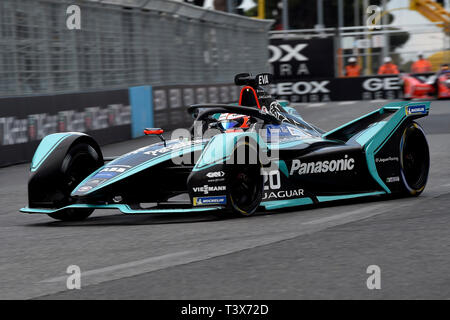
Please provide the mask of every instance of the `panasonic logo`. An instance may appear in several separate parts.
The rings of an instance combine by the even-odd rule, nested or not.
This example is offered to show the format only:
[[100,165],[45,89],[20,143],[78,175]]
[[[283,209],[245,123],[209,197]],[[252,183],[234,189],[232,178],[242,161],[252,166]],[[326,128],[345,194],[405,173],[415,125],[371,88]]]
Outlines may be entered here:
[[293,160],[291,166],[290,175],[296,173],[300,175],[322,173],[333,172],[346,171],[350,171],[354,169],[355,164],[355,160],[345,155],[345,158],[336,160],[331,160],[303,163],[297,159]]

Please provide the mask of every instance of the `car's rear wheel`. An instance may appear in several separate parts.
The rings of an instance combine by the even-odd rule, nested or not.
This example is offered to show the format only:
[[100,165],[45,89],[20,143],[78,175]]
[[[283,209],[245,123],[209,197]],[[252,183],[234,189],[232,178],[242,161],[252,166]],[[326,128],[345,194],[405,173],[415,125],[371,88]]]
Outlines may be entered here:
[[[62,163],[61,168],[64,177],[60,182],[59,188],[64,196],[62,199],[55,199],[54,201],[58,207],[62,207],[70,203],[70,194],[76,186],[84,180],[89,174],[102,165],[102,161],[101,157],[95,149],[90,144],[84,143],[79,143],[69,149]],[[51,218],[64,221],[78,221],[86,219],[95,209],[75,208],[69,208],[54,213],[48,214]]]
[[408,195],[418,196],[424,190],[428,177],[430,162],[429,149],[425,134],[422,128],[417,123],[413,122],[405,128],[400,143],[400,153],[401,177],[404,187],[404,193]]
[[[256,148],[253,147],[247,142],[237,146],[235,153],[241,152],[245,152],[245,160],[242,164],[238,162],[231,165],[231,169],[229,175],[228,194],[230,213],[235,216],[250,216],[256,211],[260,204],[263,192],[263,177],[261,174],[261,166],[257,158]],[[256,161],[251,161],[251,159],[256,159]],[[235,162],[237,157],[235,156]]]

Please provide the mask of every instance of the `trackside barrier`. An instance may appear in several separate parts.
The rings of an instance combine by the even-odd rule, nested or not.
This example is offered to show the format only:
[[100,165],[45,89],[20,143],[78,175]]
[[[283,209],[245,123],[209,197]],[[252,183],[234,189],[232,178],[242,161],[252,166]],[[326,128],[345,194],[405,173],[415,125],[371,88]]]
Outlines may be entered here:
[[95,138],[100,145],[131,139],[131,111],[127,89],[114,90],[54,95],[4,98],[0,99],[0,166],[3,166],[30,161],[41,139],[49,134],[57,132],[69,132],[73,131],[86,132]]
[[[218,84],[214,85],[143,86],[124,89],[53,95],[0,98],[0,167],[13,164],[30,161],[41,139],[50,133],[74,131],[85,132],[93,136],[101,145],[130,139],[141,136],[145,127],[161,127],[167,130],[190,126],[193,120],[186,111],[186,107],[193,104],[237,102],[240,88],[232,84]],[[326,78],[281,82],[272,85],[272,93],[280,99],[285,99],[294,102],[315,102],[384,99],[402,99],[402,85],[399,76],[373,76],[371,77],[345,78]],[[431,80],[432,73],[419,76],[424,80]]]
[[137,87],[133,87],[129,89],[129,95],[131,107],[131,134],[133,138],[135,138],[143,135],[143,130],[146,128],[150,128],[154,126],[153,111],[153,95],[151,86],[141,86]]
[[144,128],[156,126],[169,130],[181,127],[187,127],[191,125],[193,120],[186,111],[187,106],[198,103],[225,103],[238,101],[239,88],[232,84],[218,84],[215,85],[153,86],[139,86],[126,89],[65,94],[37,96],[4,98],[0,99],[0,167],[13,164],[30,161],[40,141],[48,134],[59,132],[68,132],[72,131],[88,133],[102,145],[110,143],[123,141],[142,136]]
[[[403,99],[403,90],[401,78],[397,75],[386,75],[384,76],[375,76],[348,78],[327,78],[305,79],[297,78],[299,80],[281,81],[271,86],[271,93],[280,99],[290,100],[292,102],[316,102],[339,101],[362,100],[385,99]],[[433,74],[431,73],[418,75],[423,81],[431,81]]]

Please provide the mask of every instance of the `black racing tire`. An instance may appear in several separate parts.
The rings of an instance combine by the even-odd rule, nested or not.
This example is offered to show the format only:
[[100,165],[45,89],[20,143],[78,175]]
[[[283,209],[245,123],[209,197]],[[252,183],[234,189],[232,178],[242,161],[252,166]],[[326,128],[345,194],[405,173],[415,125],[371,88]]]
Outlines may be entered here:
[[[61,169],[64,178],[60,182],[59,188],[64,196],[63,199],[58,199],[58,207],[62,207],[70,204],[70,194],[74,188],[86,178],[92,172],[103,164],[102,156],[98,153],[94,147],[87,143],[82,142],[75,145],[70,148],[62,162]],[[47,215],[54,219],[65,221],[80,221],[85,219],[90,216],[95,209],[87,209],[69,208],[53,213]]]
[[[251,161],[252,156],[250,156],[253,152],[257,152],[257,147],[248,142],[238,143],[233,155],[233,159],[235,159],[236,163],[231,165],[228,182],[228,202],[229,214],[236,217],[244,217],[251,216],[258,208],[261,202],[263,194],[263,177],[261,173],[262,168],[257,155],[253,154],[256,161]],[[236,153],[243,149],[245,150],[245,160],[243,164],[236,161]]]
[[429,147],[424,131],[416,122],[413,122],[405,127],[400,142],[400,174],[404,189],[403,193],[406,195],[417,196],[423,192],[427,182],[429,171],[430,162]]

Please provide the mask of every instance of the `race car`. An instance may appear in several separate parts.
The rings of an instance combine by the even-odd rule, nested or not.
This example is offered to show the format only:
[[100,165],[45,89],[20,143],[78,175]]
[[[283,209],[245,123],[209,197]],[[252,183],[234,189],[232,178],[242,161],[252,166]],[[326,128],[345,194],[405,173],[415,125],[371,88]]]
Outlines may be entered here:
[[419,74],[406,74],[401,76],[401,81],[403,85],[403,94],[405,99],[429,99],[434,97],[438,99],[443,99],[450,98],[450,73],[441,73],[441,72],[428,79],[424,76]]
[[26,213],[46,214],[58,220],[81,220],[86,218],[96,209],[117,209],[126,214],[186,212],[214,212],[248,217],[257,211],[268,211],[356,198],[395,195],[418,195],[424,190],[427,180],[430,161],[428,144],[423,130],[415,119],[429,115],[430,102],[393,102],[337,128],[327,132],[307,122],[285,101],[277,101],[263,88],[271,82],[271,74],[261,74],[254,77],[248,74],[238,74],[235,79],[235,85],[242,86],[239,102],[234,104],[210,104],[194,105],[186,108],[195,120],[190,130],[181,130],[183,135],[166,140],[161,128],[146,128],[145,134],[159,136],[162,140],[116,158],[104,158],[98,144],[89,136],[83,133],[64,132],[49,135],[42,140],[32,160],[28,185],[28,206],[20,210]]

